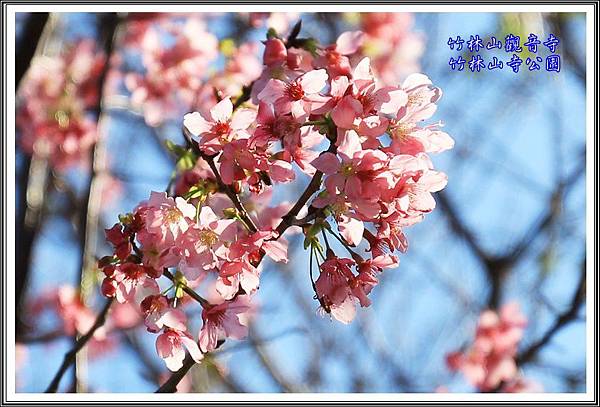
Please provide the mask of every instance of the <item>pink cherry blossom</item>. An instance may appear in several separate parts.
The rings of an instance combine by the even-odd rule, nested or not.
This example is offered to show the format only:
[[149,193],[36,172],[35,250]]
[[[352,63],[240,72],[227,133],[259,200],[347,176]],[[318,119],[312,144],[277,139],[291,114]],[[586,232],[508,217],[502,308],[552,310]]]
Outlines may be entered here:
[[251,295],[255,293],[259,286],[259,272],[255,267],[251,265],[248,256],[245,255],[239,258],[224,262],[219,272],[219,276],[216,284],[216,288],[223,298],[227,300],[232,299],[238,292],[241,287],[247,295]]
[[179,266],[186,276],[191,279],[196,279],[206,272],[214,270],[218,267],[219,262],[227,258],[228,254],[228,248],[225,243],[233,240],[236,232],[235,225],[235,220],[229,219],[219,219],[210,207],[205,206],[200,211],[198,218],[198,223],[193,225],[190,229],[177,240],[177,246],[176,253],[181,259]]
[[350,268],[356,263],[352,260],[328,256],[328,259],[320,266],[320,274],[315,283],[316,287],[316,291],[323,308],[326,312],[330,313],[339,321],[345,323],[352,321],[355,315],[355,307],[354,303],[357,297],[352,291],[352,287],[355,277]]
[[225,145],[238,137],[243,138],[248,138],[249,136],[246,130],[256,118],[256,112],[248,109],[241,109],[233,113],[233,105],[230,99],[227,97],[210,109],[210,118],[207,119],[197,112],[189,113],[184,116],[184,126],[192,135],[199,138],[198,142],[201,149],[208,154],[213,154],[220,151]]
[[240,314],[246,313],[250,308],[247,297],[244,294],[236,297],[233,301],[226,301],[202,311],[203,326],[199,334],[199,344],[202,351],[207,352],[213,351],[217,346],[217,341],[221,338],[243,339],[248,333],[248,328],[240,320]]
[[344,193],[351,199],[367,196],[375,200],[382,189],[387,189],[390,185],[390,179],[384,175],[388,159],[386,154],[378,150],[363,150],[357,132],[349,131],[342,136],[341,143],[337,150],[339,160],[334,154],[326,152],[311,163],[316,168],[328,176],[325,180],[326,189],[332,194]]
[[335,77],[342,75],[350,76],[351,72],[351,67],[349,58],[346,56],[356,52],[362,43],[364,35],[361,31],[349,31],[341,34],[336,41],[336,43],[323,50],[321,56],[315,60],[315,65],[319,67],[324,67],[330,76]]
[[41,56],[34,58],[17,96],[17,108],[16,123],[19,135],[18,142],[26,153],[35,154],[48,159],[53,167],[62,170],[88,161],[89,156],[88,152],[97,140],[96,121],[92,112],[98,103],[98,81],[105,62],[104,56],[96,51],[94,40],[85,39],[65,47],[65,52],[54,56]]
[[146,224],[146,231],[157,239],[161,243],[158,245],[170,245],[180,236],[187,231],[190,226],[190,222],[194,220],[196,212],[196,208],[180,197],[172,198],[167,196],[166,193],[152,192],[149,199],[146,204],[145,220]]
[[204,357],[196,343],[188,332],[167,328],[156,338],[156,347],[157,353],[165,362],[168,369],[175,372],[183,366],[183,360],[185,359],[186,349],[195,362],[199,363]]
[[185,314],[181,309],[173,308],[170,305],[167,298],[163,295],[153,294],[143,299],[140,306],[145,316],[145,324],[149,332],[160,332],[164,326],[170,328],[182,331],[186,330],[186,319]]
[[328,100],[318,93],[325,87],[328,77],[326,70],[320,69],[307,72],[295,79],[287,83],[278,79],[270,79],[263,90],[258,95],[258,99],[264,102],[273,104],[277,113],[280,114],[292,113],[293,117],[298,120],[307,117],[313,109],[322,105]]
[[513,383],[519,380],[519,371],[515,360],[518,346],[523,334],[527,321],[520,311],[517,303],[508,303],[501,308],[500,313],[490,310],[484,311],[480,316],[473,343],[466,351],[449,353],[447,357],[447,362],[450,369],[455,370],[460,370],[471,384],[482,391],[488,391],[499,390],[502,385]]

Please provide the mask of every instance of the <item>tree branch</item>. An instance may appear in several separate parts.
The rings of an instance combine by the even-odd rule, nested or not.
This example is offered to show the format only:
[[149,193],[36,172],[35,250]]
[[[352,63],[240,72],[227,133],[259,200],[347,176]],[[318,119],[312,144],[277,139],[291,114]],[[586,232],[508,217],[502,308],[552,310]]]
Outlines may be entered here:
[[[316,171],[311,180],[295,204],[282,218],[281,222],[276,226],[276,231],[280,237],[285,231],[285,230],[296,223],[296,217],[311,197],[320,189],[323,176],[322,171]],[[330,130],[328,136],[330,144],[326,152],[333,153],[337,152],[337,147],[335,143],[335,130]],[[310,218],[307,216],[303,221]],[[315,210],[314,214],[318,210]]]
[[534,359],[540,350],[551,341],[555,334],[561,329],[576,319],[579,309],[585,300],[586,276],[586,258],[582,262],[578,283],[575,291],[573,295],[569,306],[567,310],[560,314],[552,325],[541,338],[519,354],[516,360],[518,365],[521,365]]
[[77,353],[88,343],[98,329],[103,326],[110,308],[114,300],[113,298],[107,300],[102,310],[98,315],[93,325],[87,333],[79,338],[75,343],[74,347],[64,356],[63,362],[47,389],[44,391],[47,393],[53,393],[57,392],[60,381],[63,376],[68,369],[75,361]]
[[155,393],[175,393],[177,390],[177,386],[179,383],[195,363],[195,362],[188,352],[185,357],[183,362],[183,366],[177,371],[172,374],[167,381],[156,390]]
[[23,28],[23,33],[17,47],[17,51],[15,61],[15,89],[17,89],[30,66],[32,60],[49,17],[49,13],[30,13]]
[[[79,238],[81,255],[80,260],[79,274],[80,298],[83,304],[87,303],[90,292],[84,288],[93,286],[85,283],[94,268],[94,255],[97,246],[98,226],[101,207],[103,185],[98,176],[106,171],[105,152],[105,145],[102,134],[104,116],[102,112],[102,105],[103,93],[113,51],[116,31],[120,20],[117,13],[106,13],[97,15],[97,21],[101,35],[100,42],[106,59],[98,80],[99,97],[94,110],[98,121],[97,130],[99,139],[90,149],[90,159],[91,165],[89,178],[85,188],[82,202],[83,206],[79,218]],[[85,351],[76,356],[75,374],[74,379],[76,392],[86,392],[85,375],[87,361],[87,356]]]

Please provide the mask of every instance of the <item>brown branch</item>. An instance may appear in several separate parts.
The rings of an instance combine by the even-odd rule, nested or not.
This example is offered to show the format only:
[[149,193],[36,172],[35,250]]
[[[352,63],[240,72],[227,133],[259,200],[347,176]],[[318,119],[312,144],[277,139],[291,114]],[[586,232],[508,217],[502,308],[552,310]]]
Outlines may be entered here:
[[24,301],[26,288],[31,270],[33,247],[38,233],[41,229],[44,205],[49,185],[49,167],[47,159],[35,153],[32,157],[27,156],[19,179],[20,189],[20,202],[16,228],[18,244],[16,248],[15,281],[15,302],[16,332],[18,336],[26,329],[20,310]]
[[489,256],[483,248],[479,244],[474,232],[466,225],[465,221],[461,218],[455,205],[448,196],[448,192],[444,191],[441,191],[436,194],[437,201],[440,207],[447,218],[453,231],[466,242],[471,249],[480,260],[485,261]]
[[584,149],[581,154],[578,164],[557,186],[552,194],[550,202],[548,206],[539,217],[537,221],[533,223],[525,234],[514,247],[514,248],[503,256],[514,264],[517,261],[527,252],[527,248],[531,246],[532,241],[542,232],[550,227],[560,214],[560,204],[572,189],[576,182],[585,172],[586,162]]
[[[322,210],[313,209],[306,218],[299,220],[295,218],[308,201],[320,188],[323,175],[322,171],[316,171],[311,180],[293,207],[283,216],[281,221],[275,229],[279,237],[291,226],[309,219],[314,219]],[[335,129],[330,129],[328,136],[330,144],[326,152],[333,153],[337,152],[337,147],[335,143]]]
[[56,330],[36,335],[27,335],[20,337],[16,337],[15,340],[16,343],[30,344],[37,343],[44,343],[53,341],[60,338],[64,337],[66,335],[62,329],[58,329]]
[[585,170],[585,151],[579,163],[563,180],[556,188],[552,195],[550,204],[543,210],[538,219],[529,227],[524,235],[510,250],[498,255],[493,255],[487,252],[478,242],[474,232],[469,228],[461,217],[455,205],[448,197],[448,193],[444,191],[437,194],[437,201],[448,220],[454,233],[464,240],[483,266],[490,285],[490,290],[487,300],[487,306],[494,309],[499,306],[503,281],[512,268],[530,249],[534,240],[554,223],[560,214],[560,203],[568,193]]
[[110,308],[114,300],[112,298],[107,300],[102,310],[98,315],[93,325],[87,333],[79,338],[75,343],[74,347],[66,354],[65,354],[63,362],[45,392],[48,393],[53,393],[57,392],[60,381],[63,376],[68,369],[75,361],[77,353],[88,343],[98,329],[103,326]]
[[196,363],[192,357],[187,352],[185,358],[183,362],[183,366],[177,371],[172,374],[167,381],[156,390],[155,393],[175,393],[177,390],[177,386],[179,383],[191,368]]
[[276,384],[284,391],[290,393],[296,393],[300,392],[293,383],[289,382],[283,375],[281,371],[273,361],[270,356],[265,350],[263,346],[263,342],[255,331],[252,331],[248,336],[248,341],[257,355],[261,364]]
[[17,49],[15,61],[15,80],[16,82],[15,89],[17,89],[30,66],[32,60],[49,17],[49,13],[32,13],[31,12],[24,25],[23,30]]
[[541,349],[550,342],[556,333],[561,329],[573,321],[577,318],[579,309],[584,302],[586,297],[585,293],[586,285],[586,259],[584,258],[581,265],[580,273],[578,283],[567,310],[560,314],[552,325],[541,338],[519,354],[516,360],[518,365],[521,365],[533,360]]
[[[17,207],[16,232],[17,239],[15,272],[15,287],[16,335],[22,334],[25,329],[25,325],[19,311],[25,295],[25,289],[30,275],[32,249],[37,235],[41,226],[43,199],[46,191],[47,173],[47,165],[43,173],[36,174],[44,182],[38,183],[39,188],[33,188],[30,182],[32,173],[44,160],[38,156],[34,158],[26,154],[23,158],[23,164],[17,180],[19,187],[19,203]],[[23,33],[17,48],[17,52],[15,60],[15,89],[17,90],[41,44],[43,44],[42,37],[46,38],[46,34],[52,28],[48,23],[49,13],[31,13],[27,19],[23,28]],[[40,196],[39,206],[32,205],[32,196]]]
[[257,232],[258,228],[254,222],[249,216],[247,211],[241,202],[238,196],[231,186],[224,183],[222,179],[214,161],[214,156],[207,155],[201,152],[200,153],[200,157],[206,161],[214,174],[221,191],[222,190],[227,195],[238,211],[240,216],[244,222],[253,233]]
[[[83,287],[92,286],[85,283],[94,267],[94,254],[97,244],[99,216],[101,206],[103,185],[98,176],[106,171],[105,154],[105,147],[102,133],[102,102],[107,75],[110,69],[110,65],[117,28],[120,21],[117,13],[106,13],[97,15],[97,22],[100,32],[100,42],[106,59],[97,83],[99,96],[96,105],[93,110],[97,118],[97,131],[100,138],[90,149],[90,175],[83,194],[82,207],[79,218],[79,238],[81,254],[79,268],[80,272],[79,276],[80,296],[81,301],[86,305],[90,292]],[[87,355],[85,351],[76,356],[74,383],[74,387],[77,392],[83,392],[87,391],[84,378],[87,362]]]

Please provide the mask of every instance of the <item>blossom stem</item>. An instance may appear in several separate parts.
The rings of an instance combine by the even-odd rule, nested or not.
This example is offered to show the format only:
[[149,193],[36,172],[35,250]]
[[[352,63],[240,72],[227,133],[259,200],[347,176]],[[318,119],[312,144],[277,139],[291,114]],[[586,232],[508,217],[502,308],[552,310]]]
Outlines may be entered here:
[[210,156],[200,152],[200,155],[208,164],[215,176],[219,185],[225,192],[239,212],[242,219],[248,226],[251,232],[255,232],[259,231],[257,227],[249,216],[245,208],[239,199],[239,197],[233,190],[230,185],[226,185],[223,181],[221,177],[214,161],[214,156]]
[[326,230],[340,242],[349,253],[355,261],[359,263],[364,261],[364,259],[349,246],[347,242],[346,242],[339,236],[334,232],[332,231],[330,227],[325,227],[324,229]]
[[327,122],[323,120],[318,120],[314,121],[307,121],[300,125],[300,127],[311,126],[327,125]]
[[211,306],[210,302],[205,299],[196,292],[186,284],[177,280],[173,274],[169,270],[165,269],[163,271],[163,275],[170,279],[174,283],[180,285],[181,289],[200,304],[204,308],[210,308]]
[[249,216],[246,210],[235,191],[231,187],[231,186],[224,183],[217,168],[214,160],[215,156],[208,155],[201,151],[196,143],[195,144],[185,126],[183,128],[183,135],[187,142],[198,156],[202,158],[210,167],[216,179],[220,189],[230,198],[236,209],[240,212],[240,216],[250,229],[250,231],[254,233],[259,230],[253,221]]
[[322,228],[321,230],[325,243],[327,250],[330,250],[330,246],[326,235],[325,230],[327,228]]

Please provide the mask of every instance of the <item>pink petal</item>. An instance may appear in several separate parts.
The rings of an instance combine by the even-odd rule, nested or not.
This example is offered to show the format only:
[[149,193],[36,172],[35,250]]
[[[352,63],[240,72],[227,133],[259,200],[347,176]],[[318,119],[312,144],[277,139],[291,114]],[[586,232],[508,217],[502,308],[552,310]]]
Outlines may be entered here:
[[363,119],[359,126],[358,131],[361,135],[373,138],[380,136],[385,133],[389,123],[389,120],[383,117],[377,115],[373,115]]
[[164,333],[157,338],[156,345],[156,349],[158,354],[165,362],[168,369],[172,371],[176,371],[180,369],[183,365],[183,361],[185,357],[185,352],[183,347],[172,344],[169,337],[171,335]]
[[357,246],[362,240],[364,230],[364,226],[363,222],[357,219],[347,216],[343,216],[341,221],[338,224],[339,231],[349,245]]
[[218,339],[219,330],[215,324],[211,322],[205,322],[199,334],[199,344],[201,351],[208,352],[213,351],[216,347]]
[[232,114],[233,110],[233,105],[229,97],[222,99],[217,105],[210,109],[210,114],[214,121],[223,123],[227,122],[230,118]]
[[358,87],[361,88],[366,84],[373,81],[373,76],[371,71],[370,60],[368,57],[365,57],[357,64],[353,72],[352,77],[353,80]]
[[354,126],[354,122],[363,112],[363,108],[361,103],[353,97],[349,95],[343,97],[331,111],[331,117],[337,126],[344,129],[352,129]]
[[208,226],[211,223],[219,220],[212,209],[208,206],[203,206],[200,212],[199,217],[200,225],[204,226]]
[[184,116],[184,127],[194,136],[198,137],[203,133],[208,132],[211,128],[211,124],[204,119],[199,112],[192,112],[194,113],[189,113]]
[[323,173],[328,175],[337,172],[340,167],[340,162],[336,155],[329,152],[325,152],[311,162],[311,165]]
[[337,151],[350,159],[353,157],[356,152],[362,151],[362,148],[358,134],[355,131],[351,130],[345,132],[341,137],[341,141]]
[[317,70],[313,70],[306,73],[299,78],[299,82],[304,92],[309,94],[316,93],[320,91],[325,87],[328,77],[326,70],[322,69]]
[[284,43],[280,39],[272,38],[267,40],[265,44],[265,48],[263,56],[263,61],[265,65],[269,65],[278,64],[285,62],[287,55],[287,50]]
[[383,101],[382,102],[379,111],[380,114],[388,115],[392,116],[396,116],[400,107],[405,106],[408,101],[408,97],[407,93],[402,90],[398,89],[393,91],[385,92],[376,92],[376,97]]
[[334,318],[339,321],[345,324],[349,324],[355,317],[356,313],[356,309],[355,305],[353,301],[349,296],[340,305],[336,305],[331,307],[331,313]]
[[428,138],[429,145],[427,151],[428,152],[437,153],[445,151],[453,148],[455,143],[453,139],[446,133],[442,131],[432,131]]
[[432,85],[431,81],[425,74],[415,73],[408,76],[402,84],[402,88],[407,91],[409,91],[417,87],[427,85]]
[[360,197],[362,194],[362,184],[359,178],[355,176],[350,176],[346,181],[345,187],[344,190],[348,197]]
[[337,77],[331,81],[331,84],[330,95],[336,97],[342,97],[345,93],[349,85],[349,80],[347,76],[342,75]]
[[[299,101],[295,101],[291,102],[290,107],[292,115],[296,120],[300,122],[304,120],[311,110],[310,108],[310,104],[306,104],[301,100],[297,100]],[[304,108],[308,106],[308,109]]]
[[259,279],[258,275],[253,272],[243,272],[240,277],[240,284],[243,289],[249,295],[253,293],[258,289],[259,285]]
[[280,80],[274,79],[270,79],[267,83],[263,90],[258,94],[258,100],[263,101],[267,103],[274,103],[278,99],[283,97],[285,88],[286,87],[285,83]]
[[178,309],[170,309],[165,312],[156,322],[159,327],[163,325],[180,331],[184,331],[187,329],[186,324],[186,318],[185,314],[182,310]]
[[258,123],[262,124],[266,124],[270,123],[275,120],[274,109],[273,111],[273,106],[267,103],[261,101],[259,104],[258,113],[256,119]]
[[265,241],[262,246],[263,250],[264,250],[266,255],[268,256],[273,260],[277,262],[288,263],[287,249],[287,245],[280,241]]
[[279,182],[285,183],[294,180],[295,176],[295,172],[293,170],[292,166],[289,162],[282,160],[275,160],[270,166],[269,170],[271,176],[274,181]]
[[360,46],[362,45],[364,37],[364,33],[361,31],[348,31],[341,34],[338,38],[336,42],[336,51],[343,55],[347,55],[355,53]]
[[256,121],[257,116],[257,112],[253,110],[247,109],[241,109],[236,111],[233,115],[231,122],[231,128],[235,130],[243,130],[248,128],[252,123]]
[[195,362],[200,362],[203,358],[204,357],[198,346],[198,344],[191,338],[185,335],[181,335],[181,340],[183,344],[187,349],[190,354],[190,355]]
[[421,185],[430,192],[436,192],[442,190],[447,184],[448,179],[446,174],[438,171],[431,170],[424,173],[419,180],[419,184]]

